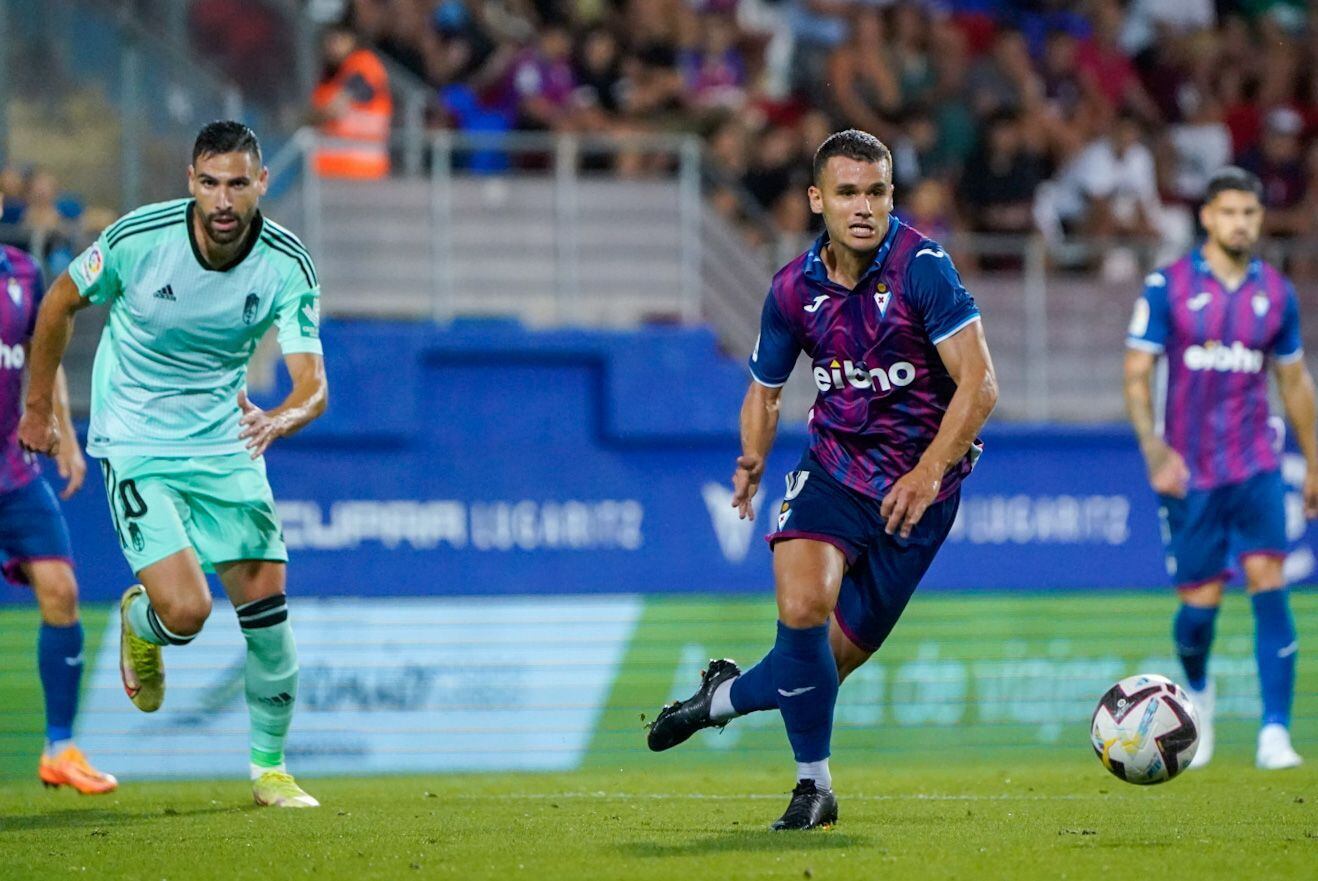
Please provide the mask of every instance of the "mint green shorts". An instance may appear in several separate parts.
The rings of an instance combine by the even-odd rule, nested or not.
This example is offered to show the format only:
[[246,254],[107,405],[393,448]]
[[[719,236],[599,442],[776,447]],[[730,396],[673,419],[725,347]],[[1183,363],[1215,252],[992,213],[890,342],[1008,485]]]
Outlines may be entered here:
[[194,549],[204,570],[214,571],[214,564],[247,559],[287,561],[287,554],[263,459],[252,460],[246,452],[190,457],[127,456],[100,460],[115,529],[124,554],[134,573],[185,548]]

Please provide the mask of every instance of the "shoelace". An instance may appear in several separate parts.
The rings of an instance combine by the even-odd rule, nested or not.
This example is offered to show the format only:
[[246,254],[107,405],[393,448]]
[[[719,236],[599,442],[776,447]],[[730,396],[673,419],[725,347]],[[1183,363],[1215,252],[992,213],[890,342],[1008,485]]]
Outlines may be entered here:
[[293,777],[288,773],[276,771],[270,771],[263,774],[262,778],[283,789],[298,789]]
[[153,677],[159,673],[158,653],[154,651],[157,647],[139,638],[132,643],[131,652],[134,667],[142,678]]

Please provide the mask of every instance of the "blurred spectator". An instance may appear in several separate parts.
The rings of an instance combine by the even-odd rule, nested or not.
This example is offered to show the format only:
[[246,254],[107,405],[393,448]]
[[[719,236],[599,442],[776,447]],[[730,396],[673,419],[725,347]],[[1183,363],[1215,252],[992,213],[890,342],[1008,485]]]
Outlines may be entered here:
[[1131,58],[1153,48],[1157,39],[1212,28],[1216,22],[1216,10],[1214,0],[1132,0],[1127,9],[1121,29],[1121,47]]
[[736,31],[733,22],[725,16],[709,14],[700,18],[702,35],[698,47],[681,50],[679,54],[679,63],[689,104],[697,110],[707,110],[712,108],[739,109],[745,101],[746,64],[736,45]]
[[829,106],[846,125],[867,131],[886,141],[892,141],[896,131],[890,121],[898,116],[902,106],[901,87],[885,42],[883,20],[877,10],[859,7],[851,15],[849,37],[830,51],[826,63],[827,79],[832,84]]
[[1222,120],[1222,114],[1216,98],[1195,89],[1184,89],[1178,106],[1183,121],[1169,127],[1167,137],[1170,154],[1168,158],[1169,184],[1165,189],[1178,201],[1195,209],[1204,196],[1209,178],[1222,167],[1230,164],[1233,155],[1230,131]]
[[1042,159],[1027,146],[1019,117],[1009,112],[1001,112],[988,120],[982,144],[969,161],[962,186],[962,195],[968,205],[970,225],[978,232],[1014,234],[1025,234],[1033,228],[1032,206],[1035,190],[1044,178]]
[[1275,107],[1268,114],[1261,144],[1241,158],[1241,166],[1258,175],[1263,184],[1263,199],[1266,210],[1264,228],[1266,234],[1292,236],[1309,229],[1309,216],[1303,205],[1307,187],[1307,174],[1300,137],[1304,121],[1296,111],[1288,107]]
[[1129,237],[1162,237],[1163,210],[1158,193],[1153,153],[1142,141],[1140,124],[1133,115],[1127,114],[1119,118],[1111,133],[1092,142],[1064,167],[1049,185],[1040,187],[1036,203],[1036,215],[1045,234],[1059,241],[1064,234],[1081,234],[1092,238]]
[[1118,40],[1123,21],[1122,9],[1117,0],[1094,0],[1092,7],[1093,35],[1079,46],[1076,53],[1076,60],[1084,90],[1110,115],[1124,107],[1134,110],[1147,122],[1157,122],[1160,116],[1156,106],[1142,87],[1133,63],[1120,47]]
[[321,176],[360,179],[377,179],[389,175],[390,163],[388,152],[392,103],[385,68],[373,51],[359,45],[356,33],[347,24],[327,28],[323,40],[324,70],[312,97],[312,120],[319,128],[320,139],[315,159],[317,171]]
[[564,26],[555,24],[542,29],[533,45],[518,55],[511,65],[499,90],[501,96],[497,103],[515,118],[517,128],[531,130],[568,131],[574,127],[574,94],[577,85],[571,64],[572,37]]

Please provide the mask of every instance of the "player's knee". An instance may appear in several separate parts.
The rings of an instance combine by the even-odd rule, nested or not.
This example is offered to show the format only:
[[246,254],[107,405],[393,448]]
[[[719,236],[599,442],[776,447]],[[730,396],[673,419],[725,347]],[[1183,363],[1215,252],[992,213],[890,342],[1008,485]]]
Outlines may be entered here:
[[172,633],[182,637],[192,636],[200,632],[212,609],[212,601],[208,592],[193,596],[179,597],[160,603],[153,602],[156,614],[167,629]]
[[1207,584],[1178,588],[1178,596],[1181,602],[1187,605],[1208,608],[1213,608],[1220,605],[1224,586],[1219,582],[1212,582]]
[[34,569],[29,573],[44,622],[56,626],[66,626],[76,622],[78,615],[76,582],[70,568],[66,565]]
[[780,620],[790,628],[801,629],[820,626],[827,622],[832,611],[831,604],[825,597],[807,594],[798,596],[789,596],[781,598],[779,602]]

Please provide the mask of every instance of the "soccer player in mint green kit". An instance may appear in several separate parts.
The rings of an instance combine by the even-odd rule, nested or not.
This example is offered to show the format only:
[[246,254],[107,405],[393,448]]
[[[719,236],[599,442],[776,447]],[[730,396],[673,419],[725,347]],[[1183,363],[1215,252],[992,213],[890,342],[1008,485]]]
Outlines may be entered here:
[[[247,647],[245,689],[251,720],[251,773],[256,803],[284,807],[318,807],[284,768],[284,746],[297,692],[298,664],[285,598],[287,556],[262,456],[273,440],[300,430],[324,411],[328,397],[319,332],[319,286],[311,258],[295,236],[261,215],[257,205],[269,182],[257,139],[245,125],[229,121],[207,124],[198,135],[187,175],[191,198],[144,206],[109,227],[54,283],[42,303],[32,343],[27,407],[18,432],[26,448],[54,456],[62,443],[52,405],[57,371],[79,309],[106,303],[110,311],[94,364],[88,454],[100,459],[114,526],[126,558],[139,580],[121,599],[121,668],[125,689],[139,710],[154,712],[165,698],[161,646],[186,646],[201,629],[213,605],[203,570],[216,572],[235,608]],[[294,387],[281,405],[265,412],[246,399],[246,369],[259,340],[273,323]]]

